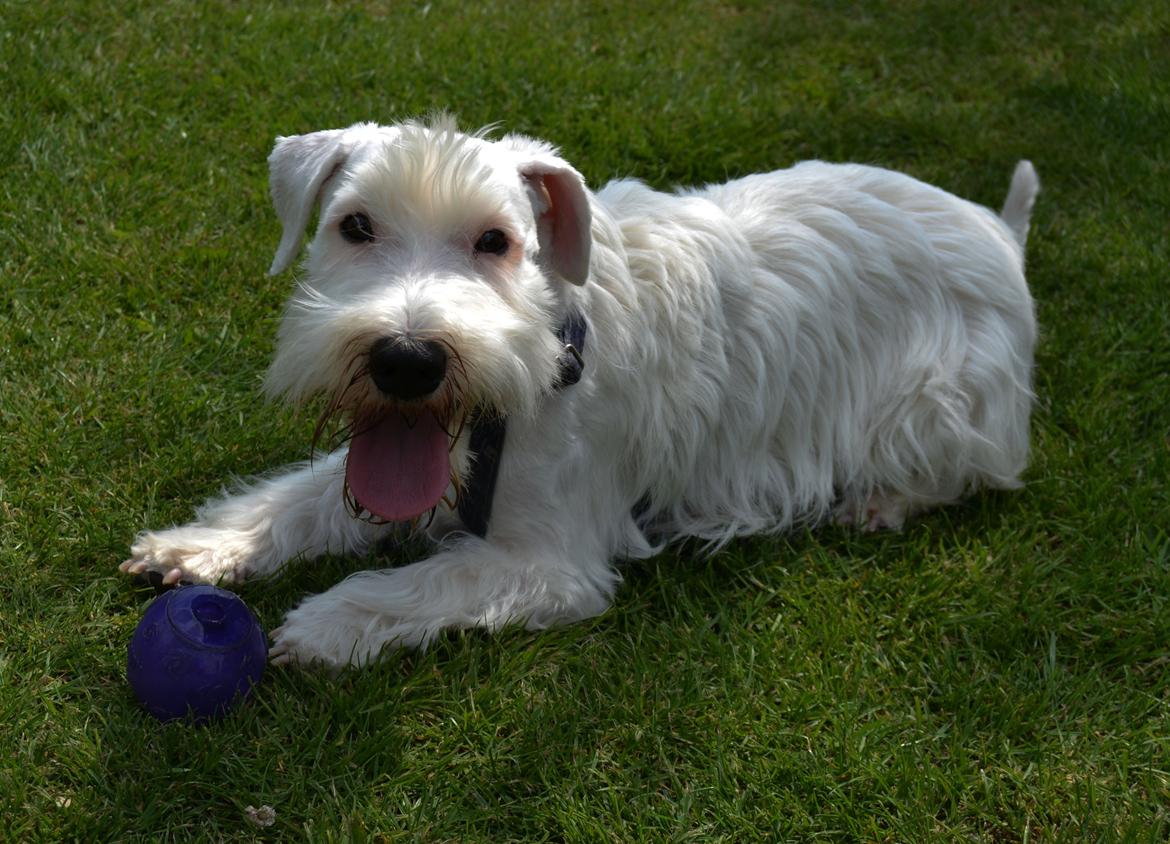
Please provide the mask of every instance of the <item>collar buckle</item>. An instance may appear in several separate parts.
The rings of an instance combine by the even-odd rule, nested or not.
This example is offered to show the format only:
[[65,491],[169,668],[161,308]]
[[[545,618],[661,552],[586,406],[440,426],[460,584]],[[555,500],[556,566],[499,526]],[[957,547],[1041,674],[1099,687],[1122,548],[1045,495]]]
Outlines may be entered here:
[[566,343],[563,349],[557,358],[559,370],[556,388],[560,389],[578,383],[583,373],[584,367],[584,361],[581,353],[573,343]]

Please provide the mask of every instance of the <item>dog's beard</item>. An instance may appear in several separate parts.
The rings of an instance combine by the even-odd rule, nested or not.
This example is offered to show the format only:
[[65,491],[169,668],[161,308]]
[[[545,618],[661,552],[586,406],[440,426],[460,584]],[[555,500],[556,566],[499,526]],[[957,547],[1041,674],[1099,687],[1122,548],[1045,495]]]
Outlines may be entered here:
[[[345,494],[350,511],[356,517],[379,522],[415,522],[442,503],[453,509],[457,504],[460,479],[452,467],[450,453],[461,436],[471,411],[467,398],[465,368],[457,352],[447,343],[449,365],[444,381],[435,395],[424,401],[403,403],[384,399],[373,391],[364,353],[351,358],[349,379],[332,395],[321,412],[314,434],[314,447],[328,432],[334,448],[348,442]],[[447,489],[455,489],[456,501],[448,499]]]

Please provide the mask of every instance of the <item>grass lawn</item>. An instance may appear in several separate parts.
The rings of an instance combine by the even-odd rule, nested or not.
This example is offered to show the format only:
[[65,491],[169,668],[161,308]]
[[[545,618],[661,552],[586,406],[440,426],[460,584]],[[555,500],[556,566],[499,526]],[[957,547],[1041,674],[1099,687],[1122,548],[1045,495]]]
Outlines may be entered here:
[[[310,840],[315,841],[1165,841],[1170,831],[1170,13],[1166,2],[718,2],[618,3],[107,2],[0,1],[0,841]],[[813,157],[881,163],[997,207],[1017,158],[1032,158],[1044,183],[1029,244],[1029,274],[1044,331],[1037,358],[1034,460],[1023,492],[980,496],[889,535],[860,536],[840,528],[736,544],[711,559],[684,547],[628,568],[614,609],[592,622],[543,634],[452,635],[427,654],[395,655],[374,670],[333,680],[300,671],[271,671],[249,705],[210,729],[158,725],[135,705],[123,677],[127,643],[148,598],[115,572],[136,530],[183,520],[231,474],[248,475],[306,456],[313,420],[263,403],[258,387],[291,276],[265,277],[279,231],[267,198],[265,159],[274,136],[442,109],[472,128],[493,121],[555,141],[594,185],[627,174],[660,186],[722,179]],[[304,595],[323,590],[362,562],[334,559],[241,591],[269,629]],[[244,807],[274,806],[275,826],[254,828]]]

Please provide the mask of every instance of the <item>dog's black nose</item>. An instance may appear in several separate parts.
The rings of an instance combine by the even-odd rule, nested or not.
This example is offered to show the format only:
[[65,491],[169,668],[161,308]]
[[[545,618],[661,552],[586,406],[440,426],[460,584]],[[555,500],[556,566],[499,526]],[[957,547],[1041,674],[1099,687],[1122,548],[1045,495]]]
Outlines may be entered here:
[[437,389],[443,380],[446,371],[447,355],[443,346],[435,341],[414,342],[397,338],[381,338],[370,348],[368,366],[371,377],[380,391],[389,397],[401,400],[411,400],[426,397]]

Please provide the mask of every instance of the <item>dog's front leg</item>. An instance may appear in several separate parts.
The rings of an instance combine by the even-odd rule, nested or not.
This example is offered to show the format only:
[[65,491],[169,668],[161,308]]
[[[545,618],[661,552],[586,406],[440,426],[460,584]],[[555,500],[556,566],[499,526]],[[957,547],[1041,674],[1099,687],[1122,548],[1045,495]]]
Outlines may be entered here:
[[134,575],[157,572],[165,585],[186,581],[229,584],[275,572],[293,557],[311,558],[327,553],[359,553],[392,528],[353,519],[346,507],[344,493],[344,449],[309,464],[299,466],[267,479],[257,481],[233,494],[211,500],[198,510],[196,519],[189,524],[160,531],[141,532],[131,547],[131,557],[120,565],[121,571]]
[[312,596],[287,615],[284,625],[271,633],[274,644],[270,655],[274,662],[317,663],[329,669],[369,663],[386,647],[423,647],[444,629],[478,627],[493,630],[513,622],[535,630],[598,615],[608,607],[617,578],[600,550],[560,543],[554,547],[506,547],[488,540],[467,536],[425,561],[399,568],[358,573],[321,594]]

